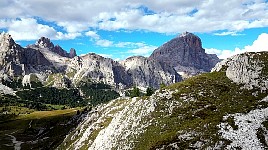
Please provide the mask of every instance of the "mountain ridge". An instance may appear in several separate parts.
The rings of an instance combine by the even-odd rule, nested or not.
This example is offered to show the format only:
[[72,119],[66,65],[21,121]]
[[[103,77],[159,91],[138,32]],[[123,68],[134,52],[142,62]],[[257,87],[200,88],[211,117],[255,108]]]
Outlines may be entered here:
[[[26,62],[15,61],[12,59],[22,59],[24,55],[11,55],[9,60],[4,59],[1,61],[8,63],[10,62],[16,66],[22,66],[26,65],[30,67],[20,67],[20,72],[15,69],[16,75],[14,76],[23,76],[31,73],[37,76],[41,83],[46,84],[48,79],[49,78],[53,78],[54,74],[60,73],[65,78],[72,82],[71,85],[75,87],[77,83],[86,78],[88,78],[98,82],[102,82],[111,85],[117,89],[123,89],[138,85],[142,88],[150,87],[159,88],[160,83],[170,84],[176,82],[181,81],[181,78],[171,66],[160,67],[164,65],[159,65],[157,61],[147,59],[149,58],[135,56],[135,61],[139,63],[140,66],[133,64],[131,70],[125,68],[127,62],[127,59],[123,65],[120,63],[109,58],[105,58],[95,54],[88,54],[84,56],[77,56],[75,50],[71,49],[69,54],[59,46],[55,46],[48,38],[42,37],[33,45],[29,45],[25,48],[23,48],[17,44],[15,42],[9,34],[2,34],[2,37],[7,37],[10,39],[2,38],[2,43],[6,43],[9,39],[11,44],[16,45],[13,49],[18,53],[25,50],[25,55],[32,55],[25,57],[30,59],[36,58],[29,62],[25,63]],[[11,51],[12,46],[2,44],[2,49],[6,49],[5,53]],[[9,75],[15,70],[2,69],[3,74]],[[51,86],[60,87],[64,87],[65,83],[53,84]],[[157,66],[153,71],[148,65],[153,66]],[[141,74],[146,74],[146,76],[152,75],[153,78],[148,78]],[[58,77],[54,80],[60,80]]]

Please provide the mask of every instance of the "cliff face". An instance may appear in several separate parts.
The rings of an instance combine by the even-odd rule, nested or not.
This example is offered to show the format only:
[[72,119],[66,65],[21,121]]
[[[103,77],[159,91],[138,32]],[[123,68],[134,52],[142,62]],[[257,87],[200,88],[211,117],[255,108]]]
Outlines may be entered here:
[[219,60],[216,55],[212,55],[206,54],[204,49],[202,48],[202,44],[200,38],[191,33],[187,32],[186,32],[164,44],[160,47],[155,50],[150,57],[150,58],[174,67],[178,72],[184,72],[192,74],[197,74],[200,72],[209,72],[215,65]]
[[159,85],[162,83],[169,85],[169,84],[181,81],[182,80],[181,78],[173,68],[169,66],[162,65],[158,62],[154,60],[151,60],[147,58],[140,56],[134,56],[136,57],[131,57],[122,62],[123,66],[125,67],[127,72],[130,76],[132,78],[133,84],[137,86],[146,87],[146,85],[150,85],[151,87],[155,87],[159,88]]
[[160,65],[157,61],[151,60],[147,58],[139,56],[135,57],[131,57],[120,63],[111,59],[107,58],[94,54],[88,54],[81,57],[81,67],[77,72],[74,77],[75,83],[82,79],[89,78],[93,79],[97,81],[101,81],[122,89],[123,88],[128,88],[134,86],[145,88],[150,86],[151,87],[158,88],[161,83],[169,84],[181,81],[180,77],[173,68],[168,66],[164,67]]
[[23,48],[19,45],[14,42],[10,35],[6,34],[1,34],[0,37],[1,46],[0,47],[0,57],[0,64],[1,72],[8,75],[13,76],[29,74],[31,72],[39,71],[43,71],[42,67],[43,68],[46,68],[51,66],[52,65],[44,56],[40,51],[34,49],[28,48]]
[[248,89],[259,88],[263,91],[267,90],[268,88],[268,62],[267,60],[268,56],[268,52],[259,52],[257,53],[247,53],[236,55],[225,60],[217,64],[212,70],[213,71],[225,71],[227,77],[236,83],[245,85],[243,86]]

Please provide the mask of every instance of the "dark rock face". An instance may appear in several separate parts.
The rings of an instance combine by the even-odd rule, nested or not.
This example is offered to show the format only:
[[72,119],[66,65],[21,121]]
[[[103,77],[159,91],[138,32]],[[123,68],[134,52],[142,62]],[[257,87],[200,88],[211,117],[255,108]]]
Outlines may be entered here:
[[[164,63],[173,67],[178,71],[197,73],[200,72],[209,72],[215,65],[219,60],[216,55],[212,55],[206,54],[204,49],[202,48],[202,44],[200,38],[193,34],[188,32],[186,32],[175,38],[171,40],[155,50],[149,58],[154,59],[160,62]],[[192,70],[187,70],[188,67],[192,68]]]
[[[74,58],[76,55],[77,57],[75,49],[72,48],[70,51],[70,53],[68,53],[58,45],[54,46],[55,45],[51,42],[49,38],[42,37],[35,43],[34,47],[41,48],[45,48],[61,56],[70,58]],[[32,46],[27,46],[30,47]]]
[[77,56],[76,51],[73,47],[72,49],[71,47],[69,55],[70,58],[75,58],[73,57]]

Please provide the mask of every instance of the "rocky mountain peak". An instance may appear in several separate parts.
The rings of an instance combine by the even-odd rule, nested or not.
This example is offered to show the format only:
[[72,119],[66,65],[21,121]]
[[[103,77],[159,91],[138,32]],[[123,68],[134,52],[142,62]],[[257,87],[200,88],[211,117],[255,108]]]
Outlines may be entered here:
[[194,34],[186,31],[187,32],[183,32],[177,37],[181,37],[192,36],[196,36]]
[[76,51],[73,47],[72,49],[71,47],[69,55],[70,58],[75,58],[73,57],[77,56]]
[[61,46],[57,45],[54,46],[54,45],[49,38],[43,37],[42,37],[38,40],[37,40],[34,46],[27,46],[31,48],[36,48],[47,49],[61,56],[65,57],[72,58],[76,56],[77,56],[76,53],[75,49],[72,48],[69,53],[62,48]]
[[10,49],[16,45],[15,41],[12,39],[11,35],[10,35],[7,33],[3,33],[5,32],[1,33],[0,34],[0,50],[3,51]]
[[189,45],[189,47],[196,49],[202,48],[202,43],[200,38],[192,33],[188,32],[182,32],[184,33],[180,34],[178,38],[182,39],[185,43]]
[[192,33],[186,32],[185,32],[173,39],[164,44],[155,50],[149,58],[154,59],[160,62],[171,66],[175,68],[177,72],[186,72],[192,74],[196,74],[202,72],[209,72],[215,65],[219,60],[217,57],[206,54],[204,49],[202,47],[202,43],[200,38]]
[[54,48],[54,44],[50,41],[50,39],[45,37],[41,37],[35,44],[37,46],[41,48],[46,48],[53,49]]

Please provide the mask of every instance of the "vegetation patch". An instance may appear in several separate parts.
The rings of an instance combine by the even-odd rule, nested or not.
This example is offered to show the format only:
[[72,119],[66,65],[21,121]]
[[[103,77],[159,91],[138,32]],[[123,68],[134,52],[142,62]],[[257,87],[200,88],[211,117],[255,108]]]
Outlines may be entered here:
[[14,149],[14,145],[12,142],[11,136],[15,136],[16,140],[22,142],[21,149],[53,149],[57,147],[63,140],[68,132],[78,124],[77,120],[81,114],[76,113],[82,108],[76,108],[74,109],[70,109],[50,111],[36,111],[29,114],[23,114],[16,117],[5,122],[0,123],[0,149]]
[[[225,76],[225,72],[214,72],[200,75],[164,88],[165,89],[176,91],[172,96],[171,100],[163,99],[157,104],[156,103],[157,109],[153,114],[153,118],[156,118],[155,124],[148,127],[144,134],[142,134],[138,141],[140,141],[135,148],[140,149],[152,149],[164,147],[174,142],[181,149],[190,149],[196,147],[193,145],[202,145],[203,148],[207,148],[215,146],[219,141],[223,141],[223,145],[228,145],[228,141],[223,140],[218,133],[219,128],[216,126],[221,122],[224,115],[238,113],[246,113],[253,109],[260,107],[260,101],[265,95],[261,94],[257,96],[253,96],[252,94],[254,90],[241,89],[240,86],[234,83]],[[163,109],[170,107],[165,105],[170,101],[173,101],[181,104],[172,109],[172,113],[168,115],[166,110]],[[177,138],[183,135],[182,133],[189,133],[191,132],[198,133],[192,138],[186,137],[183,139]],[[231,124],[235,130],[238,126],[234,124],[234,120],[230,117],[226,121]],[[146,119],[150,120],[150,116]],[[158,137],[156,138],[150,138],[152,137]]]

